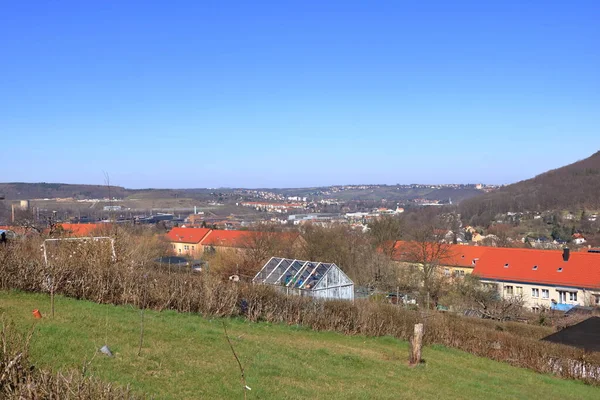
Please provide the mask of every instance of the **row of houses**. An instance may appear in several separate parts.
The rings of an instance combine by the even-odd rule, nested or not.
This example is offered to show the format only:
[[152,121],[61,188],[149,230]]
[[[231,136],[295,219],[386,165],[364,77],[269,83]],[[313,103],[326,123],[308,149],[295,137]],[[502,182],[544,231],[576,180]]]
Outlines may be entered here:
[[[541,250],[533,249],[454,245],[432,242],[423,243],[396,241],[391,248],[391,258],[398,263],[414,263],[423,260],[437,264],[442,274],[452,276],[477,275],[484,283],[495,284],[502,297],[519,296],[533,312],[544,308],[567,310],[577,305],[584,306],[600,306],[600,254],[592,252],[572,252],[568,249],[561,250]],[[203,228],[183,228],[175,227],[165,235],[174,254],[196,258],[208,253],[231,251],[242,251],[259,246],[268,246],[268,242],[277,241],[291,247],[303,245],[304,239],[297,232],[267,232],[232,230],[215,230]],[[88,236],[100,234],[107,224],[61,224],[60,229],[67,234],[74,236]],[[6,233],[11,231],[10,227],[0,227]]]
[[248,201],[246,202],[236,203],[236,205],[246,207],[250,207],[255,209],[259,211],[265,211],[272,212],[285,213],[292,209],[306,209],[306,203],[279,203],[257,202],[252,202]]
[[458,276],[473,273],[485,283],[496,284],[500,295],[506,298],[517,296],[523,299],[525,305],[535,312],[544,308],[549,309],[568,310],[575,306],[600,306],[600,254],[589,252],[572,252],[568,249],[561,250],[545,250],[475,246],[449,245],[434,243],[424,245],[419,243],[398,241],[394,243],[392,258],[398,262],[414,262],[419,259],[437,263],[443,274]]
[[270,232],[235,230],[216,230],[204,228],[192,228],[174,227],[167,235],[167,239],[171,246],[173,252],[178,255],[185,255],[196,258],[203,255],[217,252],[236,251],[242,251],[246,249],[264,245],[269,241],[278,241],[292,247],[300,245],[303,240],[298,232]]

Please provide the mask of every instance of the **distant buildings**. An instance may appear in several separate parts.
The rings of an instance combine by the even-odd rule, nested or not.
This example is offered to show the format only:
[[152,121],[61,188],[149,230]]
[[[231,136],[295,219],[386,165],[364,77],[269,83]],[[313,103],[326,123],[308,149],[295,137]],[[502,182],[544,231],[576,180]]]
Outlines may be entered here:
[[279,203],[257,202],[243,202],[235,204],[237,205],[245,207],[250,207],[260,211],[264,211],[273,212],[283,213],[287,212],[292,209],[303,209],[307,206],[302,203]]

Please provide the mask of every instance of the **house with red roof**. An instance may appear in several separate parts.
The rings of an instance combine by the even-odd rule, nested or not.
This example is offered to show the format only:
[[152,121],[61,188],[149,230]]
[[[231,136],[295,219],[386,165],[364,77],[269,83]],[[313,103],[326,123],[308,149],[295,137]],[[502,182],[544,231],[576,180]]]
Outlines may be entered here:
[[303,240],[298,232],[275,232],[253,231],[231,230],[212,230],[201,243],[205,253],[226,252],[238,252],[261,247],[268,247],[276,243],[285,245],[292,247],[300,245]]
[[102,236],[102,231],[105,231],[110,225],[102,223],[91,223],[87,224],[81,223],[63,223],[58,225],[58,231],[56,232],[66,236],[81,237]]
[[479,246],[456,245],[437,242],[429,242],[421,243],[417,242],[395,241],[392,256],[393,260],[400,263],[419,263],[423,261],[433,264],[437,264],[441,272],[447,276],[463,276],[471,273],[484,252],[490,248]]
[[588,252],[573,252],[568,249],[562,250],[547,250],[477,246],[449,245],[434,242],[428,243],[407,242],[397,241],[394,245],[392,259],[402,264],[418,264],[423,261],[438,265],[439,271],[445,275],[460,276],[471,273],[477,276],[485,283],[496,284],[500,295],[504,297],[519,296],[532,311],[538,311],[544,308],[563,310],[567,310],[577,305],[588,306],[600,306],[600,254]]
[[188,255],[194,257],[200,256],[203,252],[203,248],[201,244],[202,240],[206,238],[211,233],[211,229],[201,228],[187,228],[175,227],[170,230],[166,236],[171,245],[173,252],[177,255]]
[[172,229],[167,235],[167,240],[170,242],[173,252],[178,255],[189,255],[194,257],[198,257],[204,254],[211,254],[219,252],[242,252],[251,249],[270,247],[276,243],[291,247],[301,245],[302,239],[299,233],[293,232],[270,232],[254,231],[232,230],[215,230],[203,228],[182,228],[178,227]]
[[551,250],[518,249],[508,248],[488,248],[474,268],[473,274],[477,275],[483,282],[496,283],[502,297],[520,296],[528,307],[535,311],[545,308],[567,310],[577,305],[586,306],[600,306],[600,254],[584,252],[571,252],[568,248],[561,251]]

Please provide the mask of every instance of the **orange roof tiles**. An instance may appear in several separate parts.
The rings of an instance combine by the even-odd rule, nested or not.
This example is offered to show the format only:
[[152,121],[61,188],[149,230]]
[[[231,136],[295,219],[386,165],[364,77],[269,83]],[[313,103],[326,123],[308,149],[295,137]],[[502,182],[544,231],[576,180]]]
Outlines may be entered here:
[[477,263],[473,273],[484,279],[522,282],[593,289],[600,289],[600,254],[580,252],[570,252],[569,261],[563,261],[563,251],[548,250],[489,248],[481,258],[481,261]]
[[167,235],[167,239],[172,242],[193,243],[198,243],[208,235],[211,231],[210,229],[202,228],[185,228],[175,227],[170,230]]
[[[450,266],[465,267],[473,267],[489,247],[444,244],[432,243],[424,248],[420,248],[419,244],[415,242],[398,241],[394,244],[393,259],[399,261],[411,261],[409,258],[420,252],[428,252],[428,258],[433,258],[436,251],[444,260],[439,260],[441,264]],[[442,250],[436,250],[436,246]],[[423,258],[421,253],[419,258]]]
[[[600,254],[570,251],[568,261],[563,261],[563,251],[557,250],[545,250],[455,245],[439,245],[448,248],[443,253],[442,260],[438,260],[440,265],[463,267],[474,267],[473,273],[483,279],[507,281],[593,289],[600,289]],[[435,251],[435,243],[421,248],[418,243],[397,241],[394,246],[393,259],[399,261],[415,261],[410,259],[415,253],[424,252],[429,252],[428,257],[433,258]]]
[[90,236],[94,231],[98,231],[107,226],[106,224],[98,224],[92,223],[88,224],[68,223],[62,223],[64,224],[59,224],[65,232],[74,236],[82,237],[85,236]]
[[250,242],[257,234],[257,232],[249,231],[227,230],[214,230],[202,243],[203,245],[212,246],[239,247],[248,247]]
[[262,236],[267,237],[275,237],[286,240],[290,240],[292,241],[299,237],[299,233],[283,232],[270,232],[250,231],[228,230],[214,230],[202,241],[202,245],[213,246],[233,247],[240,248],[250,247],[254,240],[258,239]]

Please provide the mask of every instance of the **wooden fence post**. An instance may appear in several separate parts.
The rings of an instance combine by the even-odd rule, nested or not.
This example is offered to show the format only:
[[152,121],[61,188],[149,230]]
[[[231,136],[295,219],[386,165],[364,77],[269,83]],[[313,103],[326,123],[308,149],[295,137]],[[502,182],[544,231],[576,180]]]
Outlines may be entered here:
[[409,365],[418,365],[421,361],[421,354],[423,334],[424,331],[422,322],[414,325],[414,334],[410,341],[410,346]]

